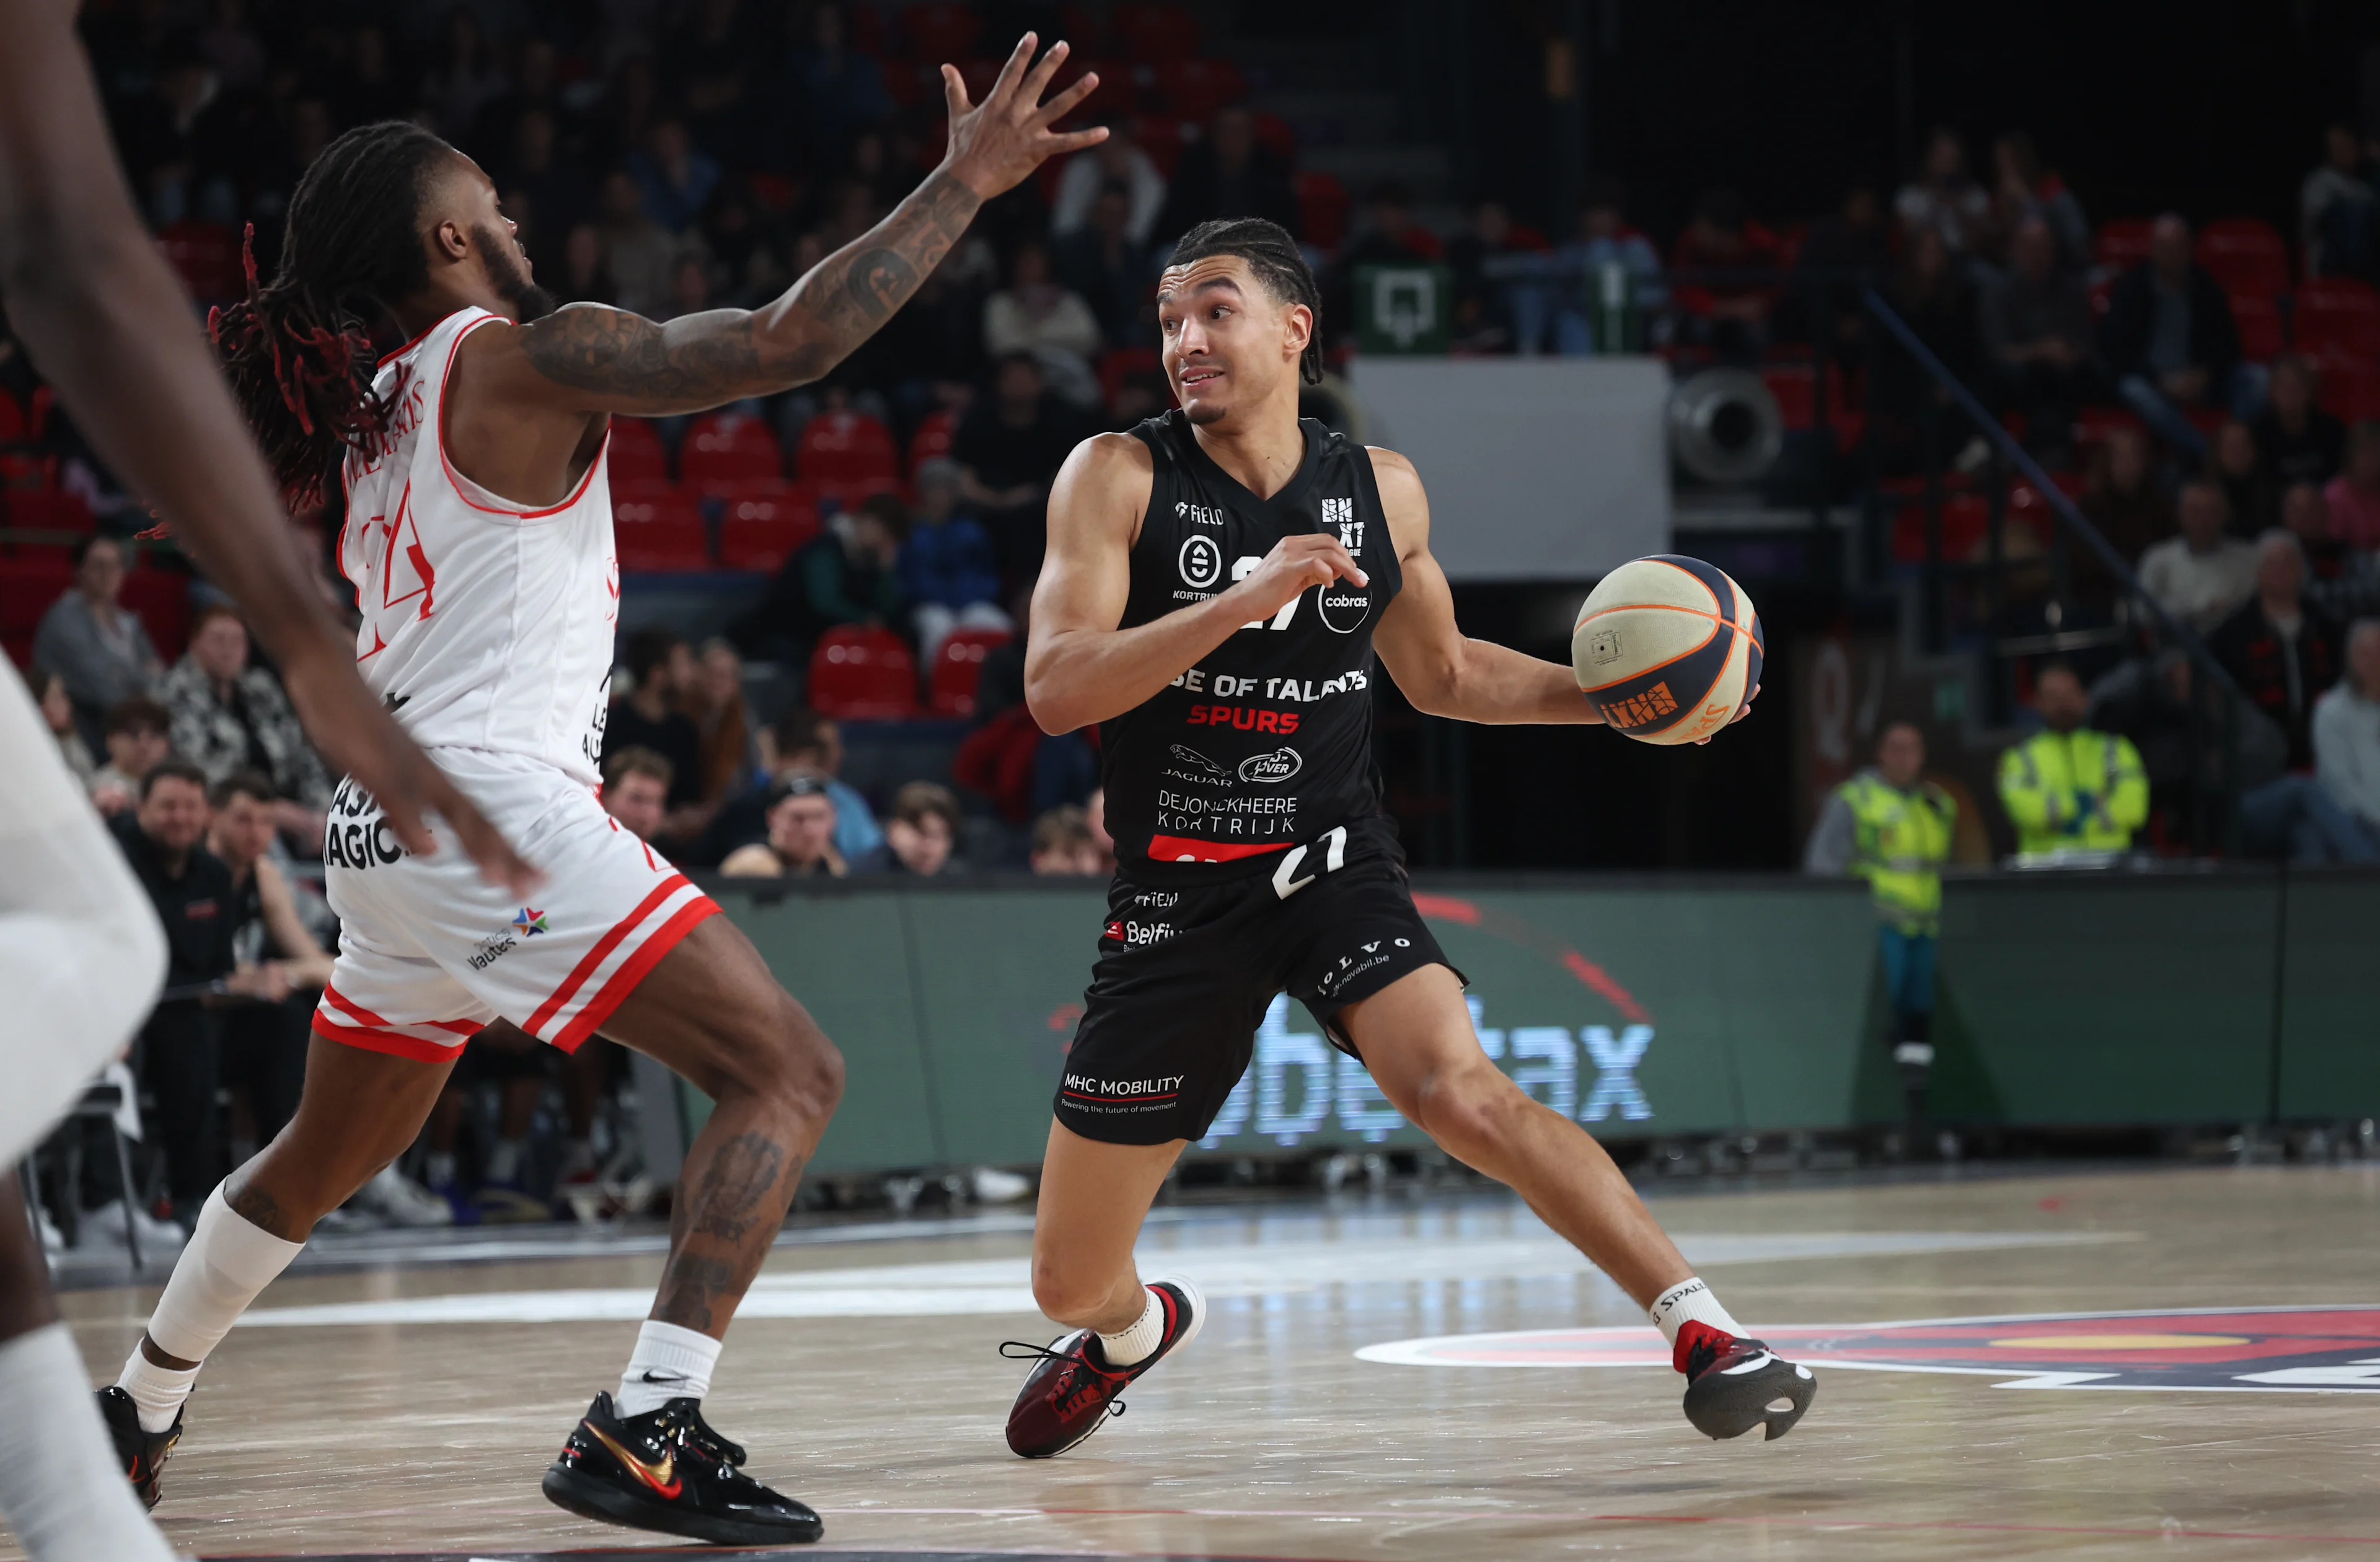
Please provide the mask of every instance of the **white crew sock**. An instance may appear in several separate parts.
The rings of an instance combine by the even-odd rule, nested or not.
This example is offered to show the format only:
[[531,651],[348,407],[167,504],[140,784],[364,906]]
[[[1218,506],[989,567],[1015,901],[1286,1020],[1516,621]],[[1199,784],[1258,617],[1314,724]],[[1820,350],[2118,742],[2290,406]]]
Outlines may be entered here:
[[1155,1351],[1162,1338],[1165,1315],[1164,1308],[1156,1292],[1144,1287],[1145,1307],[1139,1318],[1126,1329],[1113,1334],[1101,1333],[1098,1337],[1101,1354],[1111,1367],[1128,1367],[1139,1363]]
[[[232,1210],[219,1183],[202,1205],[193,1235],[180,1256],[148,1325],[148,1338],[168,1356],[201,1362],[256,1297],[295,1259],[304,1244],[272,1236]],[[196,1375],[196,1369],[161,1370],[149,1362],[137,1343],[117,1383],[140,1406],[142,1429],[159,1433],[170,1427]]]
[[68,1327],[61,1322],[0,1342],[0,1402],[11,1411],[0,1417],[0,1513],[34,1562],[85,1562],[98,1557],[121,1562],[174,1562],[175,1553],[149,1520],[118,1464]]
[[698,1399],[707,1395],[722,1342],[697,1331],[650,1319],[643,1324],[614,1400],[615,1412],[624,1418],[655,1411],[670,1399],[688,1396]]
[[1673,1347],[1683,1324],[1690,1320],[1699,1321],[1729,1335],[1742,1338],[1746,1332],[1718,1301],[1706,1284],[1698,1277],[1691,1277],[1666,1290],[1649,1305],[1649,1315]]

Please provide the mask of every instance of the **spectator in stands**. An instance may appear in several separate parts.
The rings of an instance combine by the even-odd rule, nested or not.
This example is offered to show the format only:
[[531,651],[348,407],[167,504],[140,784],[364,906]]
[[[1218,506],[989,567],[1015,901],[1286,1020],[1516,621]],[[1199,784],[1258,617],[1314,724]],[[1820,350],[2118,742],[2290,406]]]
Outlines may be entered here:
[[994,368],[991,395],[971,408],[956,428],[951,454],[962,469],[962,496],[978,509],[990,534],[1005,579],[1030,581],[1038,573],[1046,540],[1046,503],[1050,483],[1080,436],[1078,420],[1045,392],[1042,368],[1034,354],[1003,354]]
[[2089,224],[2078,200],[2057,171],[2045,168],[2031,135],[2018,130],[2005,133],[1994,144],[1996,229],[2013,237],[2027,219],[2039,218],[2055,236],[2058,267],[2076,272],[2089,263],[2092,249]]
[[227,603],[215,600],[197,610],[188,652],[159,683],[158,696],[172,714],[171,740],[176,752],[196,763],[216,786],[242,769],[261,770],[273,782],[277,828],[295,845],[318,853],[334,783],[301,727],[278,679],[268,670],[249,664],[249,637],[237,611]]
[[2290,487],[2283,495],[2282,516],[2284,526],[2298,540],[2306,566],[2305,596],[2336,623],[2346,624],[2380,612],[2380,556],[2351,548],[2333,533],[2325,491],[2313,482],[2300,482]]
[[1090,876],[1099,873],[1098,849],[1090,832],[1085,810],[1078,805],[1068,804],[1050,808],[1035,820],[1032,832],[1029,864],[1031,872],[1038,876]]
[[812,708],[801,706],[781,716],[762,736],[764,784],[728,801],[686,859],[696,865],[716,864],[739,846],[766,840],[770,785],[799,775],[821,782],[835,808],[833,844],[845,862],[861,861],[883,843],[883,833],[864,796],[839,778],[845,754],[838,723]]
[[2238,751],[2227,748],[2225,706],[2230,699],[2212,680],[2200,680],[2186,651],[2170,647],[2154,656],[2132,657],[2101,678],[2092,688],[2087,727],[2128,738],[2141,754],[2150,790],[2150,805],[2163,841],[2177,846],[2193,840],[2192,807],[2199,805],[2196,834],[2202,845],[2220,846],[2232,804],[2286,778],[2286,741],[2277,728],[2251,708],[2233,709],[2228,725]]
[[[1974,382],[1981,361],[1973,296],[1937,228],[1929,224],[1906,234],[1901,260],[1886,289],[1889,303],[1920,341],[1961,383]],[[1896,341],[1880,344],[1871,363],[1870,408],[1880,461],[1889,471],[1918,471],[1925,464],[1925,418],[1929,402],[1937,420],[1932,457],[1937,467],[1948,465],[1962,447],[1980,440],[1951,407],[1949,394]]]
[[763,624],[762,643],[779,648],[781,654],[801,660],[827,630],[844,626],[894,627],[905,621],[905,604],[897,563],[908,527],[907,512],[896,494],[875,494],[832,518],[826,529],[788,557],[747,622]]
[[1815,344],[1828,341],[1847,371],[1861,359],[1861,348],[1872,333],[1862,289],[1883,279],[1890,269],[1893,234],[1876,189],[1861,184],[1847,189],[1836,211],[1819,215],[1810,224],[1793,258],[1793,283],[1779,306],[1779,332]]
[[95,535],[83,539],[74,549],[75,586],[51,604],[39,624],[33,648],[34,664],[63,678],[87,738],[97,734],[106,711],[127,697],[148,694],[164,669],[140,617],[121,604],[127,571],[123,546],[112,539]]
[[1098,200],[1108,189],[1121,188],[1126,195],[1125,236],[1130,245],[1144,251],[1152,239],[1167,199],[1168,183],[1151,157],[1135,139],[1131,119],[1123,115],[1107,119],[1108,139],[1068,159],[1061,174],[1051,212],[1050,232],[1060,242],[1093,224]]
[[2260,447],[2248,425],[2235,418],[2218,427],[2207,460],[2207,475],[2224,488],[2230,513],[2230,527],[2237,535],[2258,537],[2280,524],[2278,485],[2264,463]]
[[2228,301],[2217,279],[2193,260],[2191,226],[2180,214],[2168,212],[2153,224],[2150,258],[2125,273],[2113,287],[2100,333],[2101,352],[2123,398],[2173,449],[2202,458],[2207,442],[2185,415],[2188,408],[2229,406],[2252,414],[2262,389],[2240,373],[2240,345]]
[[1969,176],[1964,139],[1948,126],[1937,126],[1928,133],[1920,178],[1904,186],[1895,194],[1895,212],[1905,231],[1911,234],[1928,228],[1939,236],[1947,252],[1957,258],[1985,245],[1991,232],[1992,212],[1990,195]]
[[[1772,234],[1747,215],[1742,198],[1732,190],[1714,189],[1697,198],[1693,217],[1672,248],[1672,267],[1677,273],[1675,298],[1682,314],[1679,329],[1682,338],[1732,358],[1755,357],[1768,341],[1770,319],[1783,252]],[[1972,337],[1972,317],[1964,327]]]
[[608,251],[602,232],[591,224],[582,223],[570,229],[564,242],[561,275],[554,291],[559,301],[614,304],[619,293],[608,269]]
[[843,6],[825,3],[811,12],[809,34],[791,59],[784,100],[793,106],[814,167],[832,169],[843,165],[852,139],[865,129],[886,124],[893,111],[877,61],[848,45],[848,24]]
[[1401,182],[1384,181],[1370,191],[1363,220],[1320,278],[1322,327],[1328,348],[1354,338],[1360,311],[1355,289],[1357,269],[1368,265],[1416,265],[1441,260],[1444,250],[1438,237],[1413,219],[1411,192]]
[[2179,503],[2180,534],[2148,548],[2139,558],[2138,577],[2146,593],[2168,612],[2200,633],[2208,632],[2254,592],[2256,570],[2254,549],[2228,532],[2229,504],[2222,486],[2203,477],[2183,484]]
[[2138,563],[2151,546],[2172,535],[2176,525],[2176,504],[2157,469],[2148,434],[2137,428],[2118,427],[2100,444],[2093,458],[2079,507],[2128,563]]
[[719,164],[697,148],[684,122],[672,115],[656,123],[645,147],[630,153],[625,166],[640,187],[644,213],[669,234],[683,236],[692,230],[722,176]]
[[[1102,188],[1095,198],[1088,221],[1057,239],[1056,272],[1064,286],[1086,301],[1098,322],[1106,347],[1150,347],[1156,339],[1152,304],[1154,265],[1146,247],[1133,238],[1130,229],[1130,195],[1124,185],[1115,184]],[[1090,157],[1101,148],[1076,156]]]
[[606,755],[601,801],[607,813],[638,839],[650,842],[659,838],[668,816],[667,798],[674,780],[674,769],[667,758],[649,748],[623,747]]
[[525,193],[537,220],[541,241],[531,252],[541,272],[546,262],[561,260],[558,245],[588,217],[593,197],[584,167],[578,161],[563,157],[557,145],[558,132],[552,113],[543,107],[529,107],[519,113],[511,132],[509,155],[502,175],[502,188]]
[[1934,1001],[1934,966],[1941,899],[1940,868],[1951,851],[1958,805],[1942,787],[1923,780],[1925,757],[1924,734],[1912,722],[1888,723],[1878,742],[1876,763],[1836,788],[1823,807],[1805,851],[1803,871],[1822,876],[1857,875],[1868,881],[1879,926],[1880,949],[1892,1019],[1891,1043],[1912,1126],[1922,1121],[1934,1052],[1929,1037]]
[[100,769],[95,758],[75,721],[73,705],[63,680],[56,673],[36,669],[32,678],[39,692],[39,704],[45,724],[58,745],[61,756],[77,781],[88,793]]
[[466,136],[485,105],[504,95],[511,87],[496,48],[488,38],[473,7],[456,6],[445,13],[443,47],[420,83],[420,101],[428,107],[440,132],[450,137]]
[[919,643],[921,662],[930,665],[944,640],[957,627],[1014,630],[1013,621],[996,605],[1002,585],[990,539],[979,523],[960,510],[961,472],[953,462],[938,456],[920,464],[917,474],[917,507],[898,560],[899,577]]
[[2355,424],[2347,436],[2343,470],[2325,488],[2332,533],[2351,547],[2366,551],[2380,549],[2380,420],[2364,419]]
[[2340,470],[2347,430],[2339,419],[2318,406],[2316,367],[2302,356],[2284,356],[2270,366],[2266,409],[2252,425],[2266,466],[2283,485],[2303,482],[2326,483]]
[[2325,162],[2306,176],[2301,190],[2301,235],[2309,276],[2344,275],[2380,283],[2380,193],[2375,193],[2371,158],[2354,126],[2340,121],[2326,128]]
[[965,871],[965,864],[953,858],[962,818],[958,798],[950,789],[936,782],[919,781],[907,783],[895,793],[891,812],[885,822],[886,848],[873,856],[869,866],[876,871],[922,877]]
[[2353,820],[2355,829],[2375,855],[2380,855],[2380,619],[2358,620],[2350,631],[2347,647],[2347,676],[2317,700],[2312,723],[2316,779],[2329,795]]
[[2035,676],[2035,705],[2045,729],[2002,755],[1998,774],[1999,798],[2017,831],[2020,860],[2047,858],[2069,852],[2108,853],[2126,851],[2148,815],[2149,787],[2139,752],[2128,739],[2084,727],[2090,701],[2079,676],[2064,662],[2044,664]]
[[[698,727],[677,707],[681,695],[692,688],[698,674],[691,648],[683,636],[663,628],[647,628],[629,635],[625,653],[629,692],[612,700],[607,710],[603,746],[606,756],[630,748],[645,748],[669,760],[674,775],[669,800],[673,811],[694,808],[700,804],[701,741]],[[675,818],[662,833],[672,838],[682,832]]]
[[698,795],[705,805],[716,806],[744,778],[753,764],[753,737],[747,707],[743,694],[743,664],[732,643],[715,636],[702,647],[694,678],[678,691],[678,710],[696,725],[700,742],[701,766],[698,780]]
[[2312,768],[2311,716],[2315,698],[2338,679],[2342,658],[2338,625],[2303,599],[2304,563],[2293,535],[2275,529],[2263,535],[2254,546],[2254,593],[2208,636],[2208,648],[2260,710],[2281,728],[2288,744],[2288,765],[2298,771]]
[[232,1157],[235,1166],[280,1132],[294,1113],[302,1082],[316,996],[331,977],[332,961],[306,926],[289,880],[273,856],[281,800],[270,777],[256,769],[239,769],[213,786],[207,847],[229,871],[233,897],[225,913],[234,922],[233,947],[238,969],[276,966],[289,992],[278,1000],[233,1005],[220,1014],[221,1082],[234,1091]]
[[2010,269],[1987,280],[1981,296],[1980,325],[1985,354],[1998,379],[2003,405],[2026,417],[2026,445],[2038,456],[2062,466],[2077,409],[2092,390],[2093,317],[2088,291],[2080,274],[2061,264],[2058,241],[2046,218],[2036,212],[2020,218],[2010,239]]
[[834,847],[836,811],[823,781],[812,776],[794,775],[773,783],[767,793],[766,841],[736,848],[719,866],[723,876],[771,878],[822,876],[844,878],[850,872],[847,861]]
[[1525,241],[1502,201],[1488,198],[1474,204],[1467,227],[1447,244],[1447,258],[1453,273],[1452,345],[1461,352],[1489,353],[1515,350],[1514,290],[1528,287],[1541,296],[1535,307],[1540,333],[1546,307],[1542,297],[1552,286],[1550,278],[1523,278],[1506,274],[1506,269],[1526,264],[1543,270],[1551,259]]
[[[1554,295],[1552,351],[1567,356],[1646,349],[1651,344],[1642,318],[1668,304],[1670,294],[1658,254],[1650,240],[1626,222],[1626,189],[1617,179],[1597,175],[1587,180],[1573,236],[1555,252],[1549,271],[1558,283]],[[1543,327],[1534,319],[1521,319],[1515,328],[1522,352],[1535,352],[1542,345]],[[1621,327],[1633,340],[1609,345],[1599,342],[1594,321],[1616,318],[1628,323]],[[1520,291],[1513,297],[1516,314],[1538,296]],[[1606,296],[1614,267],[1620,275],[1616,299]]]
[[995,358],[1016,353],[1031,354],[1040,364],[1046,386],[1077,407],[1096,406],[1101,397],[1093,361],[1102,347],[1101,326],[1085,297],[1054,279],[1049,250],[1038,238],[1021,241],[1009,254],[1008,286],[990,295],[984,310],[985,346]]
[[93,774],[90,785],[94,805],[104,814],[115,815],[130,807],[147,773],[171,755],[171,713],[162,703],[146,696],[134,696],[119,702],[108,711],[104,724],[107,762]]
[[1287,162],[1257,138],[1255,118],[1247,108],[1233,106],[1218,111],[1203,138],[1187,147],[1178,163],[1155,233],[1160,248],[1202,222],[1223,217],[1260,217],[1275,222],[1295,236],[1301,227]]
[[602,202],[602,272],[610,280],[617,306],[632,312],[658,318],[669,312],[681,242],[651,219],[645,208],[643,188],[625,168],[613,171],[604,181]]

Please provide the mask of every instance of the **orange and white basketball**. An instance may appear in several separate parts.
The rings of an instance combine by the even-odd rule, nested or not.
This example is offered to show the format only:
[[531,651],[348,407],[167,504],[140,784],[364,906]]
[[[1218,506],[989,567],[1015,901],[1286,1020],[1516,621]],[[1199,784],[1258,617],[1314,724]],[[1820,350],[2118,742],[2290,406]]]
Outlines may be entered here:
[[1585,602],[1573,627],[1573,669],[1580,689],[1615,730],[1641,741],[1662,745],[1692,743],[1725,727],[1760,680],[1764,641],[1756,611],[1747,594],[1724,572],[1703,561],[1682,556],[1656,555],[1633,561],[1608,574]]

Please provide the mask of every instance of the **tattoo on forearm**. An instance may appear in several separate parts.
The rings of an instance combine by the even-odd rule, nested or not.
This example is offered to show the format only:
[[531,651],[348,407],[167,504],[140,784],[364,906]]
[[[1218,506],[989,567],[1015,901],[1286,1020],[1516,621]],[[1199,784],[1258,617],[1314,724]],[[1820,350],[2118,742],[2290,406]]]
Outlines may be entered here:
[[737,1242],[772,1212],[782,1221],[782,1209],[771,1196],[780,1184],[787,1157],[783,1147],[760,1132],[746,1132],[722,1145],[712,1156],[689,1201],[692,1233]]
[[526,327],[520,339],[531,365],[549,381],[605,395],[656,403],[709,405],[793,387],[823,376],[902,307],[961,237],[981,202],[973,190],[946,172],[937,172],[875,228],[820,263],[768,311],[721,310],[664,326],[621,310],[566,309]]

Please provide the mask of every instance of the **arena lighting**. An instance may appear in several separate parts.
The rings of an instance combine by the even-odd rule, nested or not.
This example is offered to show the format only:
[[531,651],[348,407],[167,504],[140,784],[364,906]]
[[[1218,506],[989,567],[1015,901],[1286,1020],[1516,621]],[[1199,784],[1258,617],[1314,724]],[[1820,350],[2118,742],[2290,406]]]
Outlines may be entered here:
[[1671,457],[1685,474],[1712,485],[1735,486],[1756,482],[1767,474],[1783,448],[1783,417],[1772,394],[1755,372],[1738,368],[1711,368],[1695,374],[1678,384],[1670,395],[1667,416]]

